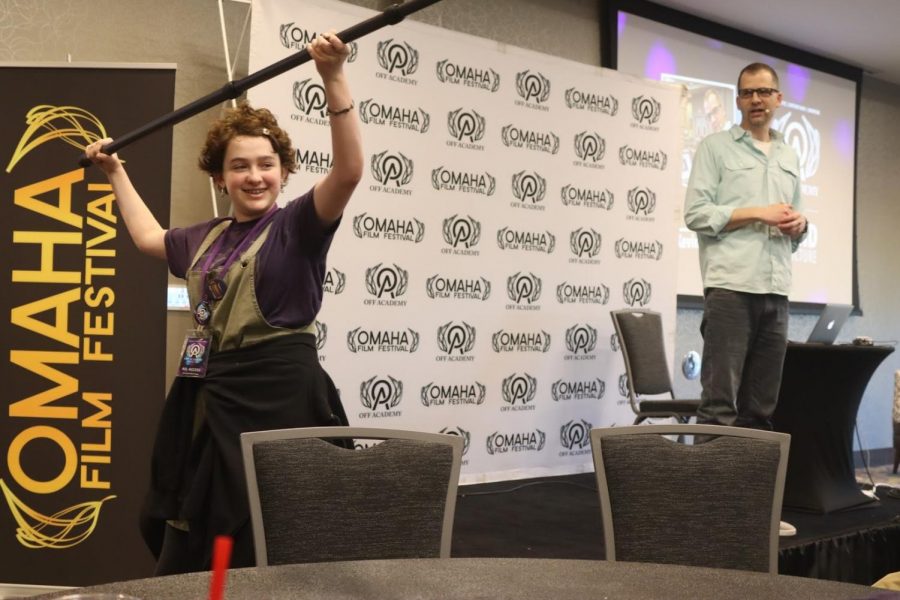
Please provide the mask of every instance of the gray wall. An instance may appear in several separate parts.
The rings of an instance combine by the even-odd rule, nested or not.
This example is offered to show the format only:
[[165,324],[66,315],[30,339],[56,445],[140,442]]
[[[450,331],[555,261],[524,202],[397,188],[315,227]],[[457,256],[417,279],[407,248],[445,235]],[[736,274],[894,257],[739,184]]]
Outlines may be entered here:
[[[74,61],[131,62],[170,62],[178,64],[175,106],[180,106],[220,87],[226,78],[217,4],[212,0],[0,0],[0,61],[64,61],[69,54]],[[894,317],[893,295],[898,239],[894,231],[900,224],[900,206],[894,184],[896,141],[900,132],[900,88],[866,78],[861,102],[857,189],[857,213],[859,284],[862,316],[852,317],[839,339],[845,341],[861,334],[885,341],[900,339],[900,324]],[[599,3],[595,0],[454,0],[436,4],[412,17],[426,23],[495,40],[584,63],[599,65]],[[208,179],[194,165],[207,125],[219,111],[212,109],[175,127],[171,226],[185,226],[212,216]],[[889,357],[872,379],[861,406],[858,420],[863,448],[891,447],[891,409],[894,370],[900,369],[900,353]],[[676,362],[689,350],[702,350],[698,329],[700,317],[698,310],[679,309],[677,319]],[[170,312],[167,379],[171,378],[183,334],[191,323],[187,313]],[[225,0],[225,14],[234,55],[248,5]],[[790,329],[791,339],[804,339],[814,324],[814,316],[793,314]],[[698,395],[698,382],[685,380],[676,369],[675,386],[680,395]],[[247,39],[240,47],[237,76],[246,75]],[[380,9],[390,3],[383,0],[353,0],[352,4]],[[338,31],[353,23],[335,23]]]

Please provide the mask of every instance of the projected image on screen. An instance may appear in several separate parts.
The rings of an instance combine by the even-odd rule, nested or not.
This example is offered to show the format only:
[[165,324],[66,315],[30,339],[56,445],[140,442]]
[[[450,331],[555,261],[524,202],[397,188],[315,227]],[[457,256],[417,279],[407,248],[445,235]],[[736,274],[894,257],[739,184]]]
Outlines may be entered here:
[[[686,186],[697,145],[705,136],[740,124],[741,117],[735,102],[738,72],[749,63],[761,61],[770,65],[778,72],[783,102],[773,118],[772,127],[781,132],[800,157],[803,209],[810,222],[809,235],[794,256],[792,301],[816,303],[851,303],[853,272],[853,209],[856,102],[857,82],[677,28],[650,19],[619,11],[618,17],[617,69],[621,71],[682,86],[681,116],[683,125],[682,182]],[[690,296],[702,296],[696,235],[682,226],[679,235],[679,263],[678,294]]]
[[736,121],[740,122],[740,114],[736,107],[736,86],[722,82],[715,82],[666,73],[661,73],[659,79],[664,82],[680,84],[682,88],[681,105],[681,119],[683,131],[682,172],[682,183],[685,187],[689,179],[694,154],[701,139],[707,135],[729,129]]

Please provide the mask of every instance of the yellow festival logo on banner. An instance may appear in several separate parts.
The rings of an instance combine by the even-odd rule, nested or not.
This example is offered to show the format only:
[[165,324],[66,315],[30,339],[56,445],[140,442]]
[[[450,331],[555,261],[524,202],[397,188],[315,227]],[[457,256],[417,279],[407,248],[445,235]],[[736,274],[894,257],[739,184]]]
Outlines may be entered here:
[[[80,417],[77,406],[53,404],[79,393],[80,380],[57,365],[68,365],[75,369],[84,361],[113,362],[114,354],[104,350],[104,340],[113,335],[115,290],[104,282],[115,276],[116,216],[114,210],[115,199],[109,184],[88,184],[84,190],[75,187],[84,180],[84,169],[77,169],[14,189],[14,204],[38,217],[47,218],[46,226],[34,231],[13,229],[13,244],[22,249],[21,256],[40,266],[36,269],[12,269],[11,284],[41,298],[12,308],[9,323],[39,337],[35,347],[10,349],[9,362],[42,379],[48,388],[11,403],[8,408],[9,419],[26,419],[6,450],[6,461],[11,478],[25,493],[51,495],[61,491],[77,477],[79,490],[109,490],[111,486],[102,469],[111,463],[112,420],[111,392],[81,392],[80,398],[89,415]],[[0,478],[0,488],[16,522],[16,538],[23,547],[60,549],[73,547],[87,539],[97,526],[102,505],[116,495],[78,503],[48,515],[30,507]],[[9,174],[25,156],[42,145],[58,139],[78,149],[106,136],[104,125],[92,113],[77,107],[38,105],[27,112],[27,126],[5,170]],[[64,458],[57,476],[45,480],[30,474],[23,455],[29,443],[54,444]],[[82,335],[69,329],[69,315],[73,303],[84,309]],[[69,258],[74,250],[83,270],[58,270],[62,257]],[[73,211],[73,192],[87,197],[85,215]],[[69,286],[65,291],[48,295],[43,293],[47,284]],[[82,439],[72,439],[73,422],[78,424]]]
[[100,121],[91,113],[78,107],[64,106],[38,105],[29,110],[26,116],[27,129],[21,138],[6,169],[8,174],[22,158],[32,150],[51,140],[60,139],[81,151],[89,144],[106,137],[105,129]]

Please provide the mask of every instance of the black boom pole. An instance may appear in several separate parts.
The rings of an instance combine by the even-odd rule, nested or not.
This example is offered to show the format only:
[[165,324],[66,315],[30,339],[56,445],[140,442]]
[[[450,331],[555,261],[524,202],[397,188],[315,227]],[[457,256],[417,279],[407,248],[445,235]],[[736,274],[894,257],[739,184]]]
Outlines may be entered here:
[[[116,139],[102,148],[103,153],[112,154],[133,142],[169,125],[174,125],[226,100],[235,99],[248,89],[285,72],[310,60],[309,52],[304,48],[296,53],[266,67],[239,80],[227,83],[220,89],[156,119]],[[388,25],[394,25],[402,21],[406,16],[438,2],[440,0],[412,0],[391,6],[381,13],[336,34],[342,42],[348,43]],[[83,167],[89,167],[92,163],[83,152],[78,163]]]

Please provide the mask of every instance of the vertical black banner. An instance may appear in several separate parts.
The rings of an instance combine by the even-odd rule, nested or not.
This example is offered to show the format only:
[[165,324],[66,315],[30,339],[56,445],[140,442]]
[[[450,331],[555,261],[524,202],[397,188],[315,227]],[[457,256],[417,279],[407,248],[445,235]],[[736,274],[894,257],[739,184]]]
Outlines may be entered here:
[[[98,167],[83,169],[76,164],[86,142],[123,133],[173,109],[175,72],[171,66],[57,67],[56,66],[0,66],[0,243],[0,345],[0,392],[3,406],[0,421],[0,582],[66,585],[82,585],[146,576],[152,572],[152,559],[140,539],[137,516],[148,479],[151,443],[165,391],[166,269],[164,262],[141,255],[131,242],[107,180]],[[166,129],[133,144],[121,154],[133,182],[161,224],[168,226],[171,165],[171,129]]]

